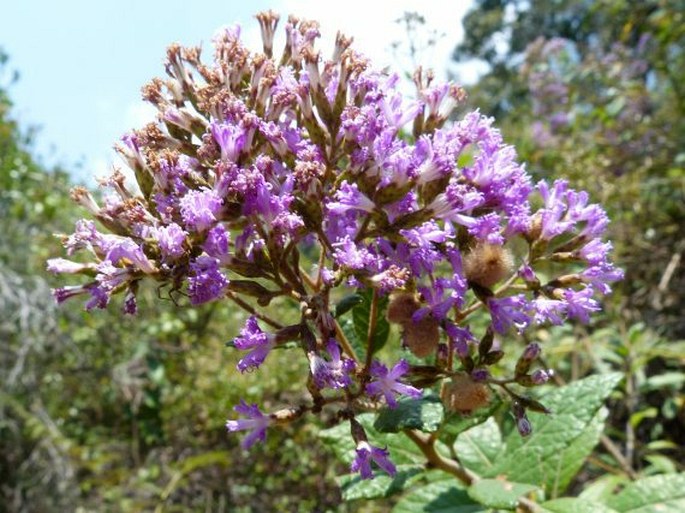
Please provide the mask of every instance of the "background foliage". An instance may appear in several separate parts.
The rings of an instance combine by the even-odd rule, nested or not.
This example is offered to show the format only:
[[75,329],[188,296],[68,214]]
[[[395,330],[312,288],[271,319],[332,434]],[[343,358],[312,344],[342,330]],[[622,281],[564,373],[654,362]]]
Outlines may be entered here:
[[[12,70],[3,54],[0,65],[0,299],[0,510],[12,511],[322,511],[435,511],[461,503],[467,511],[510,509],[520,495],[545,494],[544,511],[581,511],[556,495],[577,496],[587,511],[649,511],[658,502],[678,508],[682,497],[668,491],[682,487],[685,410],[685,341],[683,252],[685,248],[685,10],[678,0],[651,0],[646,2],[561,0],[554,1],[479,0],[464,20],[465,40],[455,51],[456,60],[481,59],[490,69],[468,92],[471,104],[492,115],[537,178],[567,177],[579,188],[585,188],[610,211],[613,239],[627,276],[599,321],[588,327],[567,327],[538,331],[549,366],[558,370],[557,384],[587,389],[544,390],[543,397],[558,413],[533,419],[537,432],[528,442],[519,438],[504,410],[483,424],[466,423],[461,432],[446,433],[444,443],[456,448],[466,466],[486,477],[508,475],[517,482],[505,491],[494,478],[462,490],[438,471],[423,473],[416,448],[394,447],[401,481],[380,477],[367,486],[345,475],[350,448],[339,445],[335,427],[302,424],[274,433],[246,459],[235,437],[226,436],[224,425],[230,404],[264,395],[274,404],[293,399],[304,371],[279,357],[270,359],[261,373],[236,377],[234,354],[224,346],[243,323],[238,314],[220,305],[190,311],[157,301],[157,290],[149,289],[137,319],[123,319],[115,309],[87,316],[74,305],[55,309],[48,289],[59,284],[44,272],[44,260],[61,252],[53,233],[67,232],[80,214],[67,197],[72,183],[65,169],[47,169],[31,154],[35,133],[19,126],[11,113]],[[374,426],[382,446],[384,434],[400,428],[389,418]],[[424,427],[432,424],[429,403],[418,417]],[[561,449],[551,443],[562,430],[568,434]],[[405,18],[421,26],[419,15]]]

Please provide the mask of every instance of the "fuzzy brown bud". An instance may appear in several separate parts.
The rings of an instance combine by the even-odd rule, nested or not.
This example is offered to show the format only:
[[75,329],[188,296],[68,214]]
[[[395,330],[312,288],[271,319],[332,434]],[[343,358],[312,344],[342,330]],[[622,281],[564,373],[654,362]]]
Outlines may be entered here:
[[404,329],[403,334],[403,344],[416,356],[422,358],[430,355],[436,350],[439,342],[440,334],[438,321],[429,315],[417,322],[412,322],[411,320],[403,325]]
[[444,382],[441,389],[441,398],[444,405],[448,410],[459,413],[468,414],[488,404],[491,398],[490,388],[485,384],[476,382],[468,374],[457,374],[448,381]]
[[479,243],[466,254],[463,261],[465,275],[468,280],[483,287],[490,288],[507,276],[512,272],[513,264],[513,259],[509,250],[502,246],[483,243]]
[[419,308],[419,301],[414,293],[403,292],[401,293],[391,295],[387,310],[386,317],[389,322],[400,324],[411,322],[411,317]]

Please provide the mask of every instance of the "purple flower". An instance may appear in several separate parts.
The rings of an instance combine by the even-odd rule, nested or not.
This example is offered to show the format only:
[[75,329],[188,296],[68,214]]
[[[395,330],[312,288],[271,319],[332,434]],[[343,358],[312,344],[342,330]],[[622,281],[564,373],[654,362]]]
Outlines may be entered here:
[[192,230],[199,232],[204,231],[212,226],[216,222],[222,207],[222,201],[215,191],[208,189],[203,189],[199,190],[192,190],[187,193],[181,198],[179,203],[182,217],[187,227]]
[[423,392],[416,388],[398,381],[402,376],[408,372],[410,368],[408,362],[401,360],[389,371],[387,367],[374,359],[369,368],[370,375],[375,379],[371,383],[367,384],[365,391],[369,396],[374,397],[383,395],[389,407],[393,408],[398,405],[394,395],[405,395],[415,399],[420,398]]
[[110,261],[105,260],[96,265],[97,274],[96,277],[96,281],[101,288],[109,293],[110,293],[120,286],[133,278],[133,273],[130,268],[123,268],[114,266]]
[[416,142],[413,152],[412,159],[416,165],[414,172],[417,175],[417,184],[424,184],[449,175],[454,165],[454,155],[449,150],[449,136],[445,131],[437,130],[434,134],[432,138],[426,135],[422,135]]
[[567,305],[567,317],[576,319],[583,323],[588,323],[590,313],[601,310],[599,304],[592,298],[594,291],[590,285],[579,291],[571,289],[565,289],[562,294],[563,300],[565,300]]
[[124,302],[123,313],[130,315],[137,315],[137,302],[135,292],[130,287],[125,296]]
[[434,116],[446,119],[463,97],[463,90],[451,84],[447,83],[445,84],[440,84],[425,88],[420,91],[421,98],[428,110],[427,115]]
[[537,186],[539,192],[544,202],[545,207],[539,211],[541,223],[541,238],[544,240],[550,240],[555,237],[570,230],[574,225],[573,221],[565,218],[568,183],[564,180],[556,180],[551,189],[545,181],[540,181]]
[[603,263],[590,267],[589,267],[581,272],[580,276],[583,282],[591,285],[601,293],[605,295],[611,292],[611,288],[608,284],[611,282],[617,281],[623,279],[624,274],[622,270],[615,267],[609,263]]
[[160,250],[162,254],[166,259],[171,260],[175,259],[183,255],[185,251],[184,246],[187,234],[180,226],[172,222],[171,224],[158,228],[156,232],[156,235]]
[[445,321],[445,331],[450,340],[451,341],[456,352],[459,357],[464,357],[468,356],[470,351],[469,344],[475,342],[475,338],[468,328],[463,328],[456,325],[450,321]]
[[612,250],[612,246],[611,242],[603,242],[598,238],[593,239],[580,249],[575,252],[576,255],[592,265],[597,265],[605,262],[609,252]]
[[108,291],[101,287],[95,282],[82,285],[67,286],[50,290],[57,303],[60,304],[71,298],[86,294],[90,294],[90,298],[84,307],[89,311],[94,308],[105,308],[109,301],[109,295]]
[[354,458],[350,468],[352,472],[359,472],[362,479],[370,479],[374,477],[370,462],[375,462],[377,466],[393,478],[396,474],[396,468],[393,463],[389,460],[389,453],[387,449],[383,449],[373,446],[366,441],[361,441],[357,443],[355,460]]
[[130,168],[135,170],[138,169],[143,169],[146,165],[145,160],[140,149],[138,138],[135,134],[125,134],[121,139],[124,145],[117,145],[117,150],[127,162]]
[[129,262],[148,275],[158,271],[147,257],[139,245],[129,238],[122,238],[112,245],[106,255],[105,259],[115,265],[121,264],[122,258],[125,264]]
[[93,246],[99,246],[102,235],[98,233],[94,222],[89,220],[82,219],[76,222],[74,233],[70,235],[64,243],[68,255],[72,255],[77,251],[81,249],[88,249],[93,250]]
[[541,296],[532,300],[531,305],[534,312],[534,322],[537,324],[543,324],[548,322],[554,325],[561,325],[566,315],[567,305],[564,301],[546,298]]
[[255,316],[250,316],[247,320],[239,335],[234,341],[235,347],[241,350],[251,351],[239,361],[237,367],[242,373],[249,369],[257,369],[264,361],[266,357],[275,344],[275,339],[272,334],[268,334],[261,330]]
[[436,218],[452,221],[465,226],[470,227],[475,224],[475,219],[469,215],[474,209],[482,205],[485,201],[485,197],[480,191],[476,190],[472,187],[453,181],[447,187],[443,193],[438,194],[434,200],[427,207],[433,214]]
[[234,410],[238,413],[247,417],[246,419],[232,420],[228,420],[226,423],[227,430],[232,432],[244,430],[252,430],[244,439],[240,445],[245,449],[249,449],[258,440],[263,442],[266,437],[266,430],[271,422],[271,418],[261,412],[256,404],[248,405],[245,401],[241,399],[240,404],[235,406]]
[[245,130],[241,127],[231,124],[212,122],[209,126],[214,139],[221,149],[221,156],[222,160],[227,160],[235,163],[246,142],[246,135]]
[[443,243],[454,236],[450,230],[441,229],[435,221],[428,221],[417,227],[418,228],[400,230],[399,233],[414,247],[425,249],[432,248],[434,244]]
[[353,360],[346,358],[341,358],[339,347],[335,339],[330,339],[326,347],[330,358],[328,361],[319,355],[314,353],[309,353],[310,368],[312,379],[318,388],[328,387],[334,389],[343,388],[351,384],[350,373],[355,369],[355,364]]
[[404,287],[411,275],[411,274],[406,268],[401,268],[394,264],[391,264],[387,269],[375,275],[371,280],[374,285],[381,293],[386,294],[394,290]]
[[490,213],[477,218],[468,228],[469,234],[480,240],[493,245],[500,245],[504,244],[505,240],[501,233],[501,216],[495,213]]
[[208,231],[205,241],[202,247],[208,255],[217,259],[222,264],[230,262],[229,246],[230,242],[230,234],[226,228],[221,224],[218,224]]
[[450,280],[443,278],[436,278],[432,287],[426,287],[422,286],[418,287],[420,293],[427,306],[420,308],[412,315],[412,319],[415,323],[419,321],[429,314],[438,320],[444,320],[452,306],[461,304],[462,296],[458,293],[449,293],[445,295],[449,290]]
[[593,239],[603,234],[607,226],[609,221],[605,212],[599,205],[593,204],[588,205],[589,194],[584,191],[578,192],[570,189],[567,194],[568,210],[568,217],[576,223],[581,222],[586,223],[579,235],[588,239]]
[[347,181],[343,181],[338,190],[333,194],[334,201],[327,202],[327,207],[328,211],[334,214],[344,213],[350,210],[359,210],[371,213],[375,207],[375,203],[369,199],[366,195],[359,191],[357,184],[350,185]]
[[196,305],[211,301],[222,296],[229,282],[228,280],[219,269],[217,259],[206,256],[201,256],[189,265],[191,273],[188,277],[188,291],[190,298],[191,304]]
[[529,305],[524,294],[517,295],[501,298],[491,298],[487,300],[487,305],[491,313],[493,330],[501,334],[506,333],[513,324],[520,333],[530,324]]
[[47,259],[47,271],[57,274],[76,274],[86,270],[91,270],[95,268],[95,265],[91,263],[80,263],[61,258]]
[[335,249],[333,257],[339,265],[348,267],[352,269],[360,270],[365,269],[372,269],[376,268],[376,258],[362,245],[357,243],[347,235],[344,239],[333,244]]
[[[294,198],[292,194],[294,182],[291,175],[278,188],[271,183],[265,181],[263,177],[256,180],[247,191],[243,207],[245,215],[257,216],[275,233],[282,236],[287,235],[295,237],[299,229],[304,226],[304,222],[299,215],[291,211],[290,206]],[[281,237],[280,242],[285,242]]]
[[87,288],[92,297],[85,303],[85,309],[89,311],[95,308],[102,309],[106,308],[107,304],[109,303],[110,295],[108,291],[102,287],[94,285]]

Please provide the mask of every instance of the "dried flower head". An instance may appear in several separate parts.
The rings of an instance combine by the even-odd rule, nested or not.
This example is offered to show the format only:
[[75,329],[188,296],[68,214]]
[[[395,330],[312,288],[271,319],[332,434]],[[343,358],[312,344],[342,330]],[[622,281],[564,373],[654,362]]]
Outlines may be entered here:
[[491,401],[491,393],[487,384],[474,381],[470,375],[463,373],[455,374],[450,380],[443,382],[440,393],[443,404],[450,411],[464,414],[468,414],[485,406]]
[[463,260],[464,274],[468,280],[483,287],[490,288],[505,278],[511,275],[513,268],[513,258],[509,249],[500,245],[485,243],[478,243],[464,255]]

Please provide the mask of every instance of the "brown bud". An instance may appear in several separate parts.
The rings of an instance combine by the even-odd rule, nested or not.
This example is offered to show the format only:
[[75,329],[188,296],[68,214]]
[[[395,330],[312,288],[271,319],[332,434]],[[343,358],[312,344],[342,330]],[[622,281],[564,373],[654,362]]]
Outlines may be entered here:
[[438,321],[429,315],[415,323],[411,321],[404,323],[403,340],[404,345],[417,357],[426,357],[433,353],[437,348],[440,336]]
[[403,292],[401,293],[391,295],[388,305],[386,317],[389,322],[400,324],[404,324],[411,321],[411,317],[419,308],[419,301],[414,293]]
[[536,240],[540,237],[542,229],[542,216],[538,211],[533,217],[529,227],[528,231],[525,235],[526,239],[530,242],[532,242]]
[[467,414],[472,412],[488,404],[490,400],[491,396],[489,387],[483,383],[476,383],[468,374],[457,374],[448,381],[443,382],[441,390],[441,398],[444,405],[450,411]]
[[511,273],[513,266],[513,259],[510,251],[502,246],[483,243],[479,243],[468,252],[464,257],[463,263],[465,276],[469,281],[487,288],[491,287]]
[[306,411],[302,408],[294,407],[289,408],[285,408],[275,412],[270,415],[271,418],[275,424],[285,424],[293,421],[298,418]]

